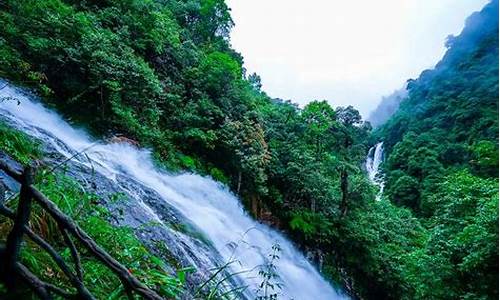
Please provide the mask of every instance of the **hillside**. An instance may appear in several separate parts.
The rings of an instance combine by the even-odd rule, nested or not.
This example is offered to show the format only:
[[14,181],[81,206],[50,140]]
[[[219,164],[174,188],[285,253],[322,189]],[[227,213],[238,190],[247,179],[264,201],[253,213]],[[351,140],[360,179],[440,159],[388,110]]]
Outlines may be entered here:
[[395,91],[391,94],[387,96],[382,97],[381,102],[377,106],[370,114],[367,120],[369,121],[372,127],[376,128],[382,125],[397,111],[401,103],[407,96],[406,86],[402,88]]
[[[426,192],[423,187],[432,188],[431,182],[453,170],[466,169],[475,175],[482,177],[496,177],[498,168],[498,37],[497,33],[498,25],[497,2],[493,2],[480,12],[470,16],[462,33],[458,36],[449,38],[447,44],[449,48],[442,60],[438,63],[435,69],[424,71],[418,79],[409,81],[408,87],[409,95],[392,118],[376,132],[383,138],[388,156],[386,167],[389,194],[397,194],[395,180],[401,180],[401,170],[408,176],[408,181],[417,182],[422,187],[421,194]],[[425,213],[425,205],[418,197],[414,199],[394,199],[418,212]],[[392,171],[399,172],[391,176]]]
[[372,195],[373,191],[360,166],[366,152],[369,127],[364,125],[358,112],[352,107],[332,107],[325,101],[314,101],[302,109],[289,102],[270,99],[262,90],[258,75],[245,73],[242,57],[229,46],[229,31],[233,24],[228,7],[222,0],[208,1],[193,0],[189,1],[79,1],[67,0],[27,1],[5,1],[0,8],[0,76],[18,84],[35,89],[46,104],[56,109],[74,124],[86,128],[98,139],[106,139],[112,136],[123,136],[153,150],[157,164],[172,171],[190,170],[213,178],[229,186],[232,191],[242,197],[243,203],[254,217],[285,231],[305,250],[311,249],[313,261],[323,260],[324,276],[340,285],[344,284],[330,249],[334,249],[337,223]]
[[468,18],[464,29],[460,35],[449,38],[447,43],[448,51],[434,69],[425,71],[417,79],[408,81],[409,95],[392,118],[374,134],[383,140],[387,151],[384,166],[386,181],[386,196],[396,205],[409,208],[429,231],[430,235],[424,253],[433,256],[433,268],[439,275],[432,280],[438,290],[443,283],[447,286],[446,298],[498,298],[498,98],[498,1],[493,1],[481,11],[474,14]]

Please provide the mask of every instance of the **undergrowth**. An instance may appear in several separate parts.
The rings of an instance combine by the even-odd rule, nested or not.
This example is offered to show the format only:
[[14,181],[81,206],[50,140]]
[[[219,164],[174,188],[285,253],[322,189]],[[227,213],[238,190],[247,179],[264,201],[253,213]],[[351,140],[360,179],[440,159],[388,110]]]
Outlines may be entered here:
[[13,129],[0,120],[0,149],[11,156],[19,162],[25,164],[29,163],[33,159],[39,158],[41,154],[40,148],[38,143],[25,134],[17,130]]

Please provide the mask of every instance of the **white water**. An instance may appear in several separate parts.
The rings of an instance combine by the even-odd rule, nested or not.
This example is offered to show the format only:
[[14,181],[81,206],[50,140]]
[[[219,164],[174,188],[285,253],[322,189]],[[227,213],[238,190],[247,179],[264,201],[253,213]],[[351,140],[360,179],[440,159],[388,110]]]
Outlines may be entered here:
[[371,147],[368,153],[365,163],[365,167],[367,171],[370,181],[379,187],[379,191],[376,197],[376,200],[379,201],[382,195],[384,187],[384,183],[383,178],[381,178],[379,174],[380,172],[379,167],[383,160],[383,142],[378,142],[375,146]]
[[264,263],[274,243],[278,243],[281,248],[280,258],[276,263],[282,286],[279,299],[347,299],[342,293],[336,291],[315,269],[295,247],[280,234],[266,226],[256,222],[249,217],[242,207],[239,200],[224,186],[209,178],[193,174],[168,174],[154,166],[149,151],[141,150],[122,144],[106,144],[95,142],[84,132],[73,128],[55,113],[50,111],[14,87],[8,86],[0,90],[0,99],[7,97],[20,101],[0,101],[0,115],[12,114],[18,126],[25,129],[29,134],[38,137],[43,137],[46,131],[64,143],[66,147],[56,144],[52,145],[63,155],[70,158],[71,154],[65,147],[77,151],[85,149],[94,169],[109,178],[114,179],[119,174],[125,174],[157,192],[162,198],[180,211],[188,219],[209,239],[225,261],[237,260],[239,262],[231,264],[233,271],[249,271],[239,276],[242,282],[249,287],[250,299],[261,281],[258,275],[258,266]]

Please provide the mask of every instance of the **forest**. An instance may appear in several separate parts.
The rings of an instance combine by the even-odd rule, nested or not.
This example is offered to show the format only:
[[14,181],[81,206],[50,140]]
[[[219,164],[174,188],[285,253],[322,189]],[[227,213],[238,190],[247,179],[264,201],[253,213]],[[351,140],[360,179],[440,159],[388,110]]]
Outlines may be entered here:
[[[259,74],[246,74],[243,55],[232,49],[229,36],[233,21],[225,0],[0,0],[0,77],[35,91],[49,107],[54,108],[74,124],[85,128],[96,137],[124,136],[152,150],[158,166],[173,171],[187,170],[209,176],[227,185],[242,201],[253,217],[286,233],[302,250],[317,253],[312,259],[331,283],[344,289],[355,299],[497,299],[498,292],[498,0],[494,0],[468,18],[462,34],[448,37],[446,54],[434,68],[423,71],[418,78],[409,80],[397,109],[387,121],[374,129],[353,106],[333,107],[326,101],[313,100],[302,108],[290,101],[270,98],[263,90]],[[30,141],[0,123],[0,148],[25,164],[40,155]],[[378,141],[384,141],[385,156],[382,169],[386,187],[381,201],[375,201],[377,189],[366,176],[363,164],[368,149]],[[132,260],[140,259],[142,249],[132,237],[126,239],[103,224],[101,243],[128,245],[137,251],[126,255],[126,249],[115,249],[116,254]],[[87,206],[89,217],[85,222],[101,223],[106,214]],[[156,268],[154,259],[150,257],[144,268]],[[161,282],[162,278],[144,274],[149,280]],[[111,287],[98,285],[103,296]],[[69,187],[71,193],[69,205],[78,192]],[[177,294],[176,289],[167,291],[169,296]],[[58,194],[56,185],[50,193]]]

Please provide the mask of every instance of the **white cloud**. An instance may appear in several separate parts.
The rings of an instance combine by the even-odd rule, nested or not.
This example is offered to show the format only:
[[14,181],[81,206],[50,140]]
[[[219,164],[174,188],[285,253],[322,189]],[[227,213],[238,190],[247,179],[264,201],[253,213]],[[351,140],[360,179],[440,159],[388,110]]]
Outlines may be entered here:
[[325,99],[334,105],[355,105],[365,117],[375,107],[381,97],[401,87],[407,79],[416,77],[422,70],[433,66],[444,54],[444,40],[450,34],[457,34],[461,31],[466,17],[486,4],[488,0],[366,0],[362,1],[334,0],[228,0],[236,26],[231,35],[231,41],[235,49],[242,53],[245,59],[245,67],[251,72],[257,72],[262,78],[263,88],[270,96],[284,98],[302,104],[315,99]]

